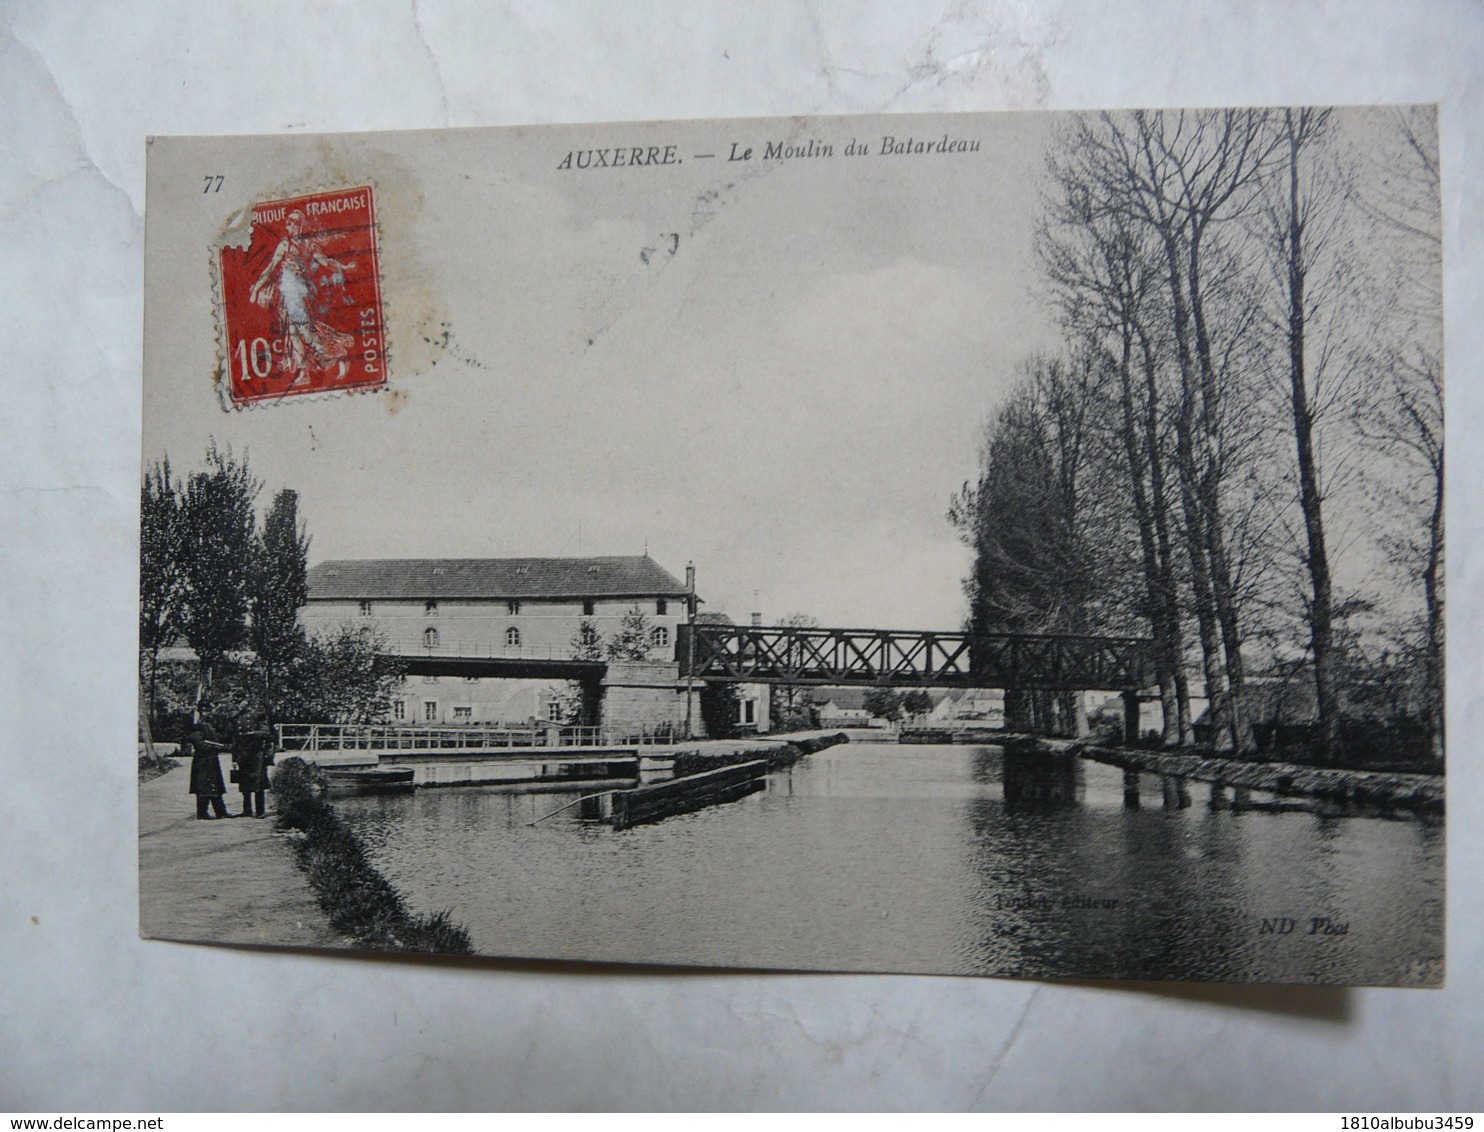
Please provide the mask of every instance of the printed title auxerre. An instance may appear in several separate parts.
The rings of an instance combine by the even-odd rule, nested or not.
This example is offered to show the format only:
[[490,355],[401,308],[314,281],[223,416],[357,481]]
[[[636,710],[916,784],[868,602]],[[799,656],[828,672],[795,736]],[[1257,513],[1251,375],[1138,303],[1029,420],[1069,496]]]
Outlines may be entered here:
[[[874,151],[871,142],[852,138],[842,146],[809,138],[806,142],[770,141],[763,143],[759,154],[757,144],[731,141],[725,153],[711,152],[690,154],[691,160],[763,161],[871,155],[888,156],[975,153],[980,151],[981,143],[976,139],[954,138],[945,133],[940,137],[931,139],[901,138],[885,134]],[[557,170],[580,170],[681,165],[686,159],[676,144],[661,146],[631,146],[568,150],[556,166]]]

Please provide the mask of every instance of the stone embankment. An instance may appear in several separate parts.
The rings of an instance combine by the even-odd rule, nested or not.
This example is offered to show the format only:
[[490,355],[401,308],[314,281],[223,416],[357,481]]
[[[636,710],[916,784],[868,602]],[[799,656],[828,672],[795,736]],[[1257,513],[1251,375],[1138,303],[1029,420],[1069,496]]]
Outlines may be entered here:
[[1311,767],[1296,764],[1251,762],[1236,759],[1144,750],[1024,736],[1004,736],[999,742],[1056,753],[1074,754],[1131,771],[1261,791],[1287,797],[1310,797],[1349,806],[1406,809],[1425,814],[1440,814],[1444,812],[1445,780],[1441,775],[1414,774]]

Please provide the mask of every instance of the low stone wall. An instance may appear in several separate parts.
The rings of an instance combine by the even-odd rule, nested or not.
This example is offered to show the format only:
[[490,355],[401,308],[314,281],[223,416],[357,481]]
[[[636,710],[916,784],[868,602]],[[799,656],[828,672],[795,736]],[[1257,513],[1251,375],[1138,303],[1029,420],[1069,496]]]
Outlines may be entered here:
[[765,762],[769,772],[789,768],[805,756],[850,740],[843,732],[807,733],[769,741],[762,740],[716,741],[693,748],[678,748],[674,750],[674,770],[677,778],[689,776],[727,766],[758,760]]

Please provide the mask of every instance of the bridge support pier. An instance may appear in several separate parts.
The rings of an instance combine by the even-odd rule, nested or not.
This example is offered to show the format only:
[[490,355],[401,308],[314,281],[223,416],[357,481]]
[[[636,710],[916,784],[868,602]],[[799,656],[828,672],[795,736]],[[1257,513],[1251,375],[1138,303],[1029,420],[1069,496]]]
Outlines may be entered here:
[[1163,805],[1166,810],[1176,810],[1188,808],[1191,804],[1191,796],[1184,778],[1176,775],[1161,775]]
[[1123,803],[1125,809],[1136,810],[1141,808],[1140,793],[1140,772],[1133,768],[1125,768],[1123,772]]
[[1140,700],[1137,692],[1131,691],[1124,691],[1122,696],[1124,715],[1123,727],[1125,744],[1131,746],[1137,745],[1140,738]]

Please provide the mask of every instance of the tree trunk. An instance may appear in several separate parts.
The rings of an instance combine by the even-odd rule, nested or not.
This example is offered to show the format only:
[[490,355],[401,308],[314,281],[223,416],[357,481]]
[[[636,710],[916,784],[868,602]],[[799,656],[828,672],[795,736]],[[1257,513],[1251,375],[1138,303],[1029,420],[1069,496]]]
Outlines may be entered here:
[[1160,231],[1165,256],[1181,391],[1179,411],[1176,426],[1176,465],[1179,482],[1196,616],[1204,668],[1209,717],[1213,726],[1213,738],[1223,719],[1229,719],[1226,681],[1209,566],[1205,519],[1197,493],[1199,480],[1194,449],[1195,433],[1196,368],[1191,343],[1191,317],[1184,281],[1179,243],[1170,221]]
[[1188,747],[1193,741],[1190,716],[1188,684],[1184,670],[1184,646],[1166,487],[1165,452],[1160,440],[1159,399],[1157,366],[1153,348],[1147,336],[1140,332],[1140,343],[1144,374],[1145,394],[1143,440],[1149,469],[1150,503],[1154,527],[1157,572],[1159,611],[1164,620],[1162,643],[1165,654],[1164,664],[1173,682],[1174,711],[1166,710],[1162,746]]
[[1304,219],[1301,210],[1298,158],[1301,141],[1289,111],[1287,115],[1289,156],[1288,210],[1286,243],[1287,259],[1289,377],[1300,486],[1300,498],[1307,542],[1306,563],[1311,587],[1310,624],[1316,694],[1319,752],[1324,763],[1333,765],[1339,753],[1339,710],[1333,638],[1333,599],[1314,441],[1314,412],[1307,388]]
[[1439,761],[1445,759],[1445,648],[1443,558],[1444,510],[1442,449],[1439,445],[1433,508],[1429,520],[1429,551],[1423,579],[1427,616],[1426,669],[1426,719],[1430,752]]
[[1189,311],[1199,375],[1201,448],[1197,492],[1211,588],[1221,634],[1227,685],[1227,712],[1234,753],[1249,754],[1254,748],[1252,732],[1243,704],[1245,678],[1237,600],[1226,548],[1220,493],[1221,469],[1219,460],[1221,420],[1221,393],[1206,327],[1199,258],[1201,233],[1198,227],[1189,239],[1188,260]]
[[156,755],[153,741],[149,707],[147,701],[145,688],[141,686],[138,705],[139,717],[139,727],[145,755],[152,761],[155,759]]
[[144,717],[146,740],[148,753],[153,757],[152,723],[157,689],[157,673],[159,646],[157,642],[150,650],[148,679],[146,685],[147,691],[144,707],[145,717]]

